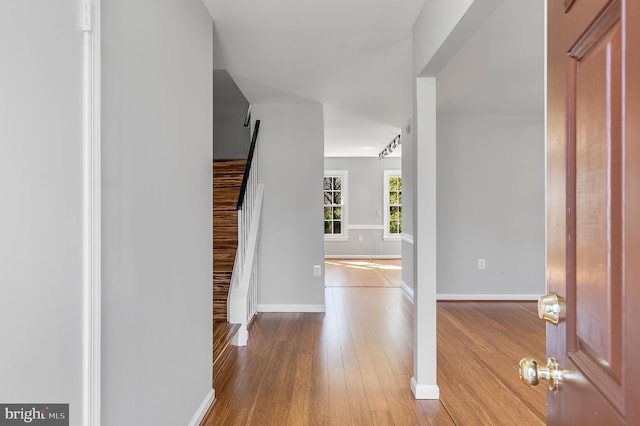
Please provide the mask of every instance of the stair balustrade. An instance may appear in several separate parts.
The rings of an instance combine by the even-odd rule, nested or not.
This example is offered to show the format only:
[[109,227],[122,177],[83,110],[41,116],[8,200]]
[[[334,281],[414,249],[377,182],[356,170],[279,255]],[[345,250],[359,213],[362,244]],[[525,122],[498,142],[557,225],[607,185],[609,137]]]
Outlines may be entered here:
[[259,236],[262,202],[265,185],[258,183],[258,171],[257,164],[258,152],[256,144],[261,120],[256,120],[253,130],[252,139],[237,207],[238,211],[238,243],[231,281],[228,299],[228,322],[240,324],[240,328],[232,341],[233,346],[246,346],[248,339],[248,325],[257,311],[257,249]]

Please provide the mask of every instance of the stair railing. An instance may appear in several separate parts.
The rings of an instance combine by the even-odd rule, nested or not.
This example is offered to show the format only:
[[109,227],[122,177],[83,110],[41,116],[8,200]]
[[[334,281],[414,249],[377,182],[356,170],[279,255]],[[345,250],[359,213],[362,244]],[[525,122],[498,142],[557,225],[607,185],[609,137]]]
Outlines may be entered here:
[[248,325],[257,311],[257,252],[264,185],[258,183],[258,173],[257,164],[258,152],[256,144],[261,120],[256,120],[253,130],[251,144],[237,206],[238,212],[238,244],[228,299],[228,322],[240,324],[240,328],[231,344],[238,346],[246,346],[248,339]]

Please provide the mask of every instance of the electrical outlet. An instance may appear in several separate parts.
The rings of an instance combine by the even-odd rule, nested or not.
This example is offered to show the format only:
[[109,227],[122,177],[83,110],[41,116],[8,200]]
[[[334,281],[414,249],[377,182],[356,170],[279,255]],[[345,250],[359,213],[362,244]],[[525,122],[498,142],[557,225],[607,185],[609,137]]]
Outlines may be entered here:
[[313,265],[313,276],[318,277],[320,277],[322,272],[321,267],[321,265]]
[[364,236],[360,235],[358,237],[358,242],[361,243],[363,242],[363,237]]
[[485,259],[478,259],[477,263],[478,267],[479,270],[483,270],[486,269],[486,263]]

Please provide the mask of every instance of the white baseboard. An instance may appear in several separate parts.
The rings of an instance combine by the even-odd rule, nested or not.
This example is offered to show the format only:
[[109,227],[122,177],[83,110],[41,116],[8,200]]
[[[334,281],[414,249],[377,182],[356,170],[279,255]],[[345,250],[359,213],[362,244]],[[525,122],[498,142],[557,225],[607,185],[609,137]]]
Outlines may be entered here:
[[414,299],[414,290],[408,286],[408,285],[401,281],[401,287],[402,289],[405,293],[412,301],[413,303]]
[[326,309],[325,310],[325,305],[267,305],[261,304],[257,306],[257,312],[272,313],[298,313],[302,312],[307,313],[324,313]]
[[215,392],[212,388],[205,397],[198,408],[198,409],[188,424],[190,426],[199,426],[207,412],[211,406],[215,398]]
[[401,259],[403,255],[399,254],[395,254],[391,255],[325,255],[325,259]]
[[436,294],[436,300],[461,301],[537,301],[540,295],[536,294]]
[[422,385],[417,383],[413,376],[411,379],[411,389],[415,399],[422,400],[439,400],[439,387],[436,385]]

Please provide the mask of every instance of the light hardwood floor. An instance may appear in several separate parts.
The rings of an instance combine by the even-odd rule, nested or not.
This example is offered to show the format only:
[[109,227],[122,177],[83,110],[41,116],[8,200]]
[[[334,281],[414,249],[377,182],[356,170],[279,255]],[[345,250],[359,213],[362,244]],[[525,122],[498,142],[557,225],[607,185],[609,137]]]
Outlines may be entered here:
[[545,392],[542,386],[530,389],[519,382],[516,364],[523,355],[544,358],[544,325],[535,316],[535,303],[492,303],[446,302],[438,303],[438,382],[441,392],[441,401],[416,401],[410,390],[410,379],[413,370],[412,349],[413,304],[399,288],[332,287],[326,289],[326,313],[259,314],[250,331],[249,346],[234,349],[231,374],[216,384],[217,401],[204,424],[209,425],[461,425],[540,425],[545,423]]
[[401,259],[325,259],[325,286],[330,287],[401,287],[402,274]]

